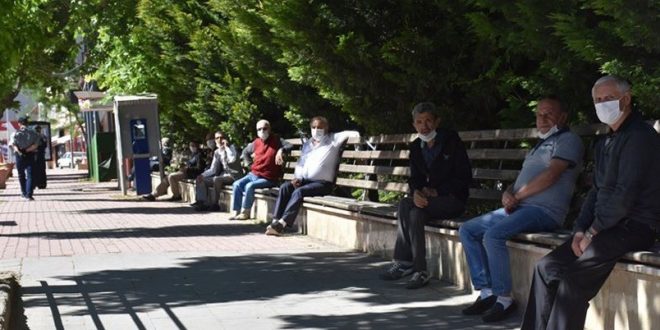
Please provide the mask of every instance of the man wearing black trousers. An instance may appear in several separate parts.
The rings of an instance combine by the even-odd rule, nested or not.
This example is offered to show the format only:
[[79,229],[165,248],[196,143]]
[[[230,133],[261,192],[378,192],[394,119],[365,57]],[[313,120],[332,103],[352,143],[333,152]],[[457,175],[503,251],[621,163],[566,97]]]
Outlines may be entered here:
[[471,166],[463,142],[455,131],[438,127],[440,122],[435,105],[428,101],[415,106],[412,112],[414,126],[418,136],[410,145],[410,172],[409,185],[412,196],[401,200],[398,210],[398,232],[394,252],[394,261],[390,268],[380,275],[381,280],[397,280],[409,275],[413,275],[406,285],[407,289],[419,289],[429,282],[426,261],[425,223],[431,219],[446,219],[460,216],[464,211],[469,192],[469,187],[472,177]]
[[304,197],[323,196],[331,193],[335,183],[342,145],[351,137],[356,138],[361,135],[356,131],[344,131],[330,134],[328,121],[325,117],[317,116],[310,119],[310,126],[311,138],[302,146],[301,155],[296,165],[294,179],[281,185],[275,207],[271,224],[267,227],[266,234],[277,236],[283,233],[284,228],[293,226]]
[[601,138],[595,145],[595,161],[593,183],[576,223],[572,238],[541,259],[536,265],[528,302],[521,329],[583,329],[589,302],[598,292],[621,256],[631,251],[648,249],[654,244],[656,232],[660,227],[660,204],[658,198],[660,190],[660,137],[632,108],[630,85],[623,79],[613,76],[605,76],[596,81],[592,90],[593,99],[599,120],[611,127],[611,133]]

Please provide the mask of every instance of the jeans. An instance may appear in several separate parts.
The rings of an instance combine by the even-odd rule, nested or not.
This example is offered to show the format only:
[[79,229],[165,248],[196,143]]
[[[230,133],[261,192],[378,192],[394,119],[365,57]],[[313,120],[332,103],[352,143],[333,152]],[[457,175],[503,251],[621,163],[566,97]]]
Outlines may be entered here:
[[16,167],[18,172],[21,191],[23,197],[32,197],[34,189],[33,180],[33,169],[35,161],[35,153],[27,153],[25,154],[16,156]]
[[412,198],[403,198],[400,202],[397,213],[398,217],[398,223],[397,238],[394,250],[394,260],[403,263],[412,265],[415,272],[427,271],[426,255],[425,224],[431,219],[450,219],[461,215],[464,211],[465,203],[456,199],[452,196],[437,196],[428,198],[429,204],[424,208],[420,208],[415,206]]
[[276,186],[276,182],[253,174],[254,173],[250,173],[233,183],[232,210],[236,211],[243,210],[250,210],[254,202],[254,196],[256,188],[268,188]]
[[301,184],[298,188],[295,188],[291,182],[287,182],[281,185],[278,196],[273,215],[273,219],[281,219],[285,221],[290,228],[295,221],[296,218],[304,197],[319,196],[326,195],[332,192],[334,185],[333,183],[325,181],[315,181],[303,180]]
[[592,241],[580,257],[575,256],[571,248],[572,237],[540,260],[535,267],[527,306],[521,327],[522,330],[543,329],[583,329],[589,302],[598,292],[606,280],[619,259],[627,252],[645,250],[651,248],[655,241],[655,233],[651,227],[645,224],[631,220],[624,220],[613,227],[602,231],[595,236]]
[[473,286],[478,290],[491,287],[494,294],[500,296],[507,296],[511,294],[512,288],[509,256],[506,241],[519,233],[530,232],[551,231],[559,227],[558,223],[545,213],[542,209],[532,206],[520,206],[513,213],[508,214],[501,208],[472,219],[461,225],[459,229],[459,236],[464,248]]

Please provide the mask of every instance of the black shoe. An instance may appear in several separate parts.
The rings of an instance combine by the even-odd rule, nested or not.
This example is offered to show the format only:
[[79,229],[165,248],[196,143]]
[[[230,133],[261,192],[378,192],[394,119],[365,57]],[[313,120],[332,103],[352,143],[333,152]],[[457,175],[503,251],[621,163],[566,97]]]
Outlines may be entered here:
[[409,281],[407,282],[406,287],[408,289],[418,289],[427,285],[430,279],[429,275],[424,271],[420,271],[422,272],[415,272]]
[[220,211],[220,206],[216,204],[214,204],[209,207],[208,206],[208,211],[215,212]]
[[379,275],[380,280],[391,281],[398,280],[409,275],[413,274],[414,270],[411,266],[406,267],[401,264],[397,262],[394,262],[389,269]]
[[173,196],[166,201],[168,201],[172,202],[177,201],[181,201],[182,199],[182,197],[180,196]]
[[516,304],[514,300],[505,310],[504,306],[500,303],[496,303],[486,312],[482,318],[483,322],[495,322],[500,321],[504,319],[510,315],[516,308]]
[[195,207],[205,204],[199,201],[197,201],[195,202],[190,204],[191,207]]
[[142,195],[141,198],[146,201],[155,201],[156,199],[156,197],[155,196],[151,194],[146,194],[148,195]]
[[495,303],[497,299],[497,295],[491,295],[482,300],[479,296],[473,304],[466,308],[462,310],[462,314],[467,315],[477,315],[482,314],[491,308]]
[[271,224],[267,227],[265,234],[268,235],[277,236],[281,235],[284,230],[284,226],[278,221],[277,220],[273,220]]

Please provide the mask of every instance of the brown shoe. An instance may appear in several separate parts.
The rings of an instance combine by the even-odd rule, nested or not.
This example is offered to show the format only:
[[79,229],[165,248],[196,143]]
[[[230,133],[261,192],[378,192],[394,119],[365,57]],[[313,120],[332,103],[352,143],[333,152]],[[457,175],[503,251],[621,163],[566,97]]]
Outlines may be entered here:
[[241,213],[236,216],[232,218],[235,218],[232,220],[246,220],[250,219],[249,215],[245,213]]

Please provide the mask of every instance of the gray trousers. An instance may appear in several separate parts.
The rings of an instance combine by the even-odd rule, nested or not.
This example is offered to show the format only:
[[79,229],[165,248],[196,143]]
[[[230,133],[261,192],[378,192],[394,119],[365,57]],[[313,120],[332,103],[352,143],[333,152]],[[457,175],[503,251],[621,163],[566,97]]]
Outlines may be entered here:
[[405,198],[401,200],[398,210],[398,229],[397,238],[394,251],[394,260],[400,262],[407,264],[412,263],[414,271],[427,271],[426,258],[425,233],[424,227],[429,220],[434,219],[451,219],[459,216],[464,212],[465,204],[452,196],[438,196],[429,198],[429,202],[426,208],[419,208],[415,206],[412,198]]
[[[197,184],[195,188],[196,192],[196,202],[203,203],[207,205],[217,202],[218,196],[219,196],[224,185],[233,183],[234,179],[230,176],[215,176],[213,177],[203,177],[203,184],[198,185]],[[208,187],[213,187],[216,195],[209,199],[209,196],[207,196]]]

